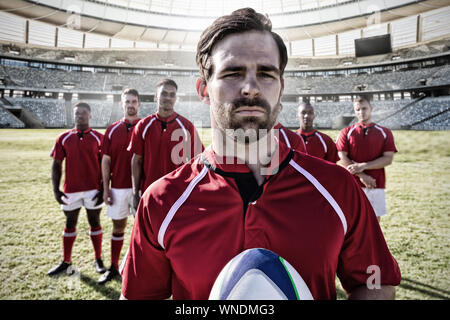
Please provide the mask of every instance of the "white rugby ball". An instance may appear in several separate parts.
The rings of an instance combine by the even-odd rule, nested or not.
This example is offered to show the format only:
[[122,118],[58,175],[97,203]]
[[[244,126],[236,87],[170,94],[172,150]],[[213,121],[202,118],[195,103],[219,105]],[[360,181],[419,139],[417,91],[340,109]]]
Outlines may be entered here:
[[291,264],[277,254],[269,250],[261,248],[255,248],[246,250],[236,256],[226,264],[217,277],[210,293],[209,300],[314,300],[308,287],[298,272],[293,268]]

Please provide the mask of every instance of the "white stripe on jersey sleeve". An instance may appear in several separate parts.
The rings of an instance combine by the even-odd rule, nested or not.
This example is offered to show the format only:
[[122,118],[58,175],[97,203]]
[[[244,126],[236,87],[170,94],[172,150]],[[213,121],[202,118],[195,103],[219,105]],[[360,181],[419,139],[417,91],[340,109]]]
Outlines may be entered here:
[[72,134],[74,134],[73,130],[72,132],[70,132],[65,138],[64,136],[64,140],[63,138],[61,145],[62,144],[63,147],[65,142]]
[[344,215],[342,210],[339,206],[335,200],[327,190],[322,186],[318,180],[307,171],[304,169],[293,160],[292,160],[288,163],[292,166],[299,172],[314,185],[314,186],[325,198],[330,204],[333,208],[341,221],[344,230],[344,234],[346,234],[347,230],[347,223]]
[[356,125],[354,125],[349,131],[347,134],[347,139],[349,139],[351,135],[352,132],[356,129]]
[[185,127],[182,123],[177,117],[176,120],[180,126],[182,128],[185,135],[185,140],[188,141],[188,135],[187,131]]
[[91,131],[89,133],[96,139],[99,146],[101,145],[101,142],[99,138]]
[[205,165],[202,170],[189,184],[186,189],[183,193],[172,206],[166,216],[162,223],[158,233],[158,242],[163,249],[165,248],[163,242],[165,233],[170,223],[177,211],[181,206],[188,198],[195,186],[201,181],[208,171],[208,169]]
[[146,132],[151,125],[156,119],[156,117],[154,117],[147,125],[144,130],[142,135],[142,139],[145,139]]
[[387,137],[387,136],[383,129],[377,125],[374,125],[375,128],[379,130],[382,134],[385,140]]
[[122,123],[120,122],[118,122],[111,130],[109,133],[108,138],[111,139],[111,137],[116,128]]
[[325,154],[327,153],[327,146],[323,139],[321,135],[320,135],[316,130],[315,135],[318,136],[324,148]]
[[280,128],[280,131],[283,135],[286,142],[286,144],[290,149],[291,147],[291,146],[288,138],[286,134],[282,128]]

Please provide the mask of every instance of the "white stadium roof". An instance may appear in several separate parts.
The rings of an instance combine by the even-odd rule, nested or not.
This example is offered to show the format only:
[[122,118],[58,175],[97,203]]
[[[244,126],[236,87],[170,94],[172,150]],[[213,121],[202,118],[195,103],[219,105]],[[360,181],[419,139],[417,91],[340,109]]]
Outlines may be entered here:
[[[143,48],[178,49],[194,51],[201,33],[214,19],[242,7],[244,3],[239,0],[39,0],[0,0],[0,40],[13,41],[62,47],[95,48]],[[394,32],[393,47],[412,44],[417,42],[450,34],[450,0],[428,0],[424,1],[392,0],[246,0],[244,4],[262,13],[268,14],[273,24],[274,31],[281,35],[287,44],[291,54],[306,55],[316,55],[351,54],[354,39]],[[423,26],[418,24],[418,15],[423,21]]]

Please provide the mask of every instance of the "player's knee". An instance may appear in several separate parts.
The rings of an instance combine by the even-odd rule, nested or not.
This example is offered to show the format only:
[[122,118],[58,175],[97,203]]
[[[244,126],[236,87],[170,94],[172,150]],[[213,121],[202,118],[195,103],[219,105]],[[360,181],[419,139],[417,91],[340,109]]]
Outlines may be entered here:
[[95,228],[100,226],[100,210],[87,210],[87,212],[88,222],[91,228]]
[[125,231],[127,222],[127,218],[119,220],[112,220],[113,222],[113,233],[123,233]]

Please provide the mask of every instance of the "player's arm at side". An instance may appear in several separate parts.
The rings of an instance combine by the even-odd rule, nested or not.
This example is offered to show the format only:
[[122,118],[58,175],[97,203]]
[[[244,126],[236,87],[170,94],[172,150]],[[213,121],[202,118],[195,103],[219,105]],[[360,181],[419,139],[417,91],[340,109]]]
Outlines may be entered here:
[[140,197],[139,191],[140,189],[140,185],[142,174],[143,157],[140,155],[134,153],[132,157],[131,172],[132,170],[132,179],[133,201],[133,206],[136,210],[137,208],[139,203]]
[[112,205],[113,201],[111,192],[110,188],[111,168],[111,157],[105,154],[102,157],[101,168],[102,172],[103,190],[103,201],[108,205]]
[[66,197],[66,196],[59,188],[62,175],[62,161],[57,159],[53,159],[52,168],[51,173],[52,171],[52,182],[54,195],[57,202],[61,204],[66,204],[62,199],[62,197]]
[[348,299],[351,300],[395,300],[395,287],[388,285],[381,285],[380,289],[370,289],[366,286],[361,286],[357,287],[348,293]]

